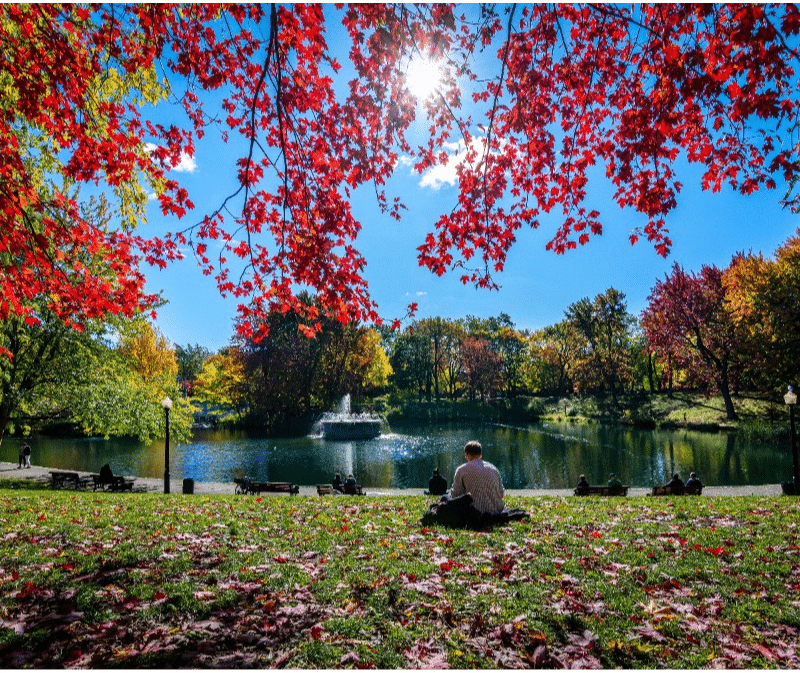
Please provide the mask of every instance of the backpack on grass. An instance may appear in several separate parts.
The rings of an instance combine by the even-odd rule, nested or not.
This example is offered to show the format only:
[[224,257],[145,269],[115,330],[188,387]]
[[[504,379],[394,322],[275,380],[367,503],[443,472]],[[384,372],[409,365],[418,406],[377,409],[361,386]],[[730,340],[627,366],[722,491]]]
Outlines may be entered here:
[[489,526],[506,523],[511,521],[529,518],[529,514],[521,509],[512,509],[506,508],[498,514],[480,513],[472,504],[473,499],[468,493],[457,498],[439,501],[431,504],[421,519],[421,525],[440,525],[453,528],[480,530]]

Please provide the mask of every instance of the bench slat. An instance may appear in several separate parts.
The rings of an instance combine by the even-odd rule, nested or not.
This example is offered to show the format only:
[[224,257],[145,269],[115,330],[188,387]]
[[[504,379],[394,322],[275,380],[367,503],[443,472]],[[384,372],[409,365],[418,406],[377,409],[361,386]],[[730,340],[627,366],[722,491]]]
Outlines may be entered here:
[[612,493],[612,489],[607,486],[592,486],[579,492],[577,488],[575,491],[575,495],[580,496],[588,496],[592,495],[605,496],[627,496],[629,486],[625,485],[617,492]]

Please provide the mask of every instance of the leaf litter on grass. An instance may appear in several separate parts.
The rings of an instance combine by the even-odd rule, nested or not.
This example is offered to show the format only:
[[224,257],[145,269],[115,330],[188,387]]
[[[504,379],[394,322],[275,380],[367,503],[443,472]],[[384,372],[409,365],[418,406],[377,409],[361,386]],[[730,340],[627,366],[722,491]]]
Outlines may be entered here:
[[428,503],[420,497],[350,499],[126,496],[13,492],[0,493],[0,664],[13,667],[94,667],[117,666],[392,668],[654,667],[693,668],[701,665],[797,668],[800,589],[796,504],[786,499],[701,498],[684,503],[639,498],[610,501],[556,498],[515,499],[513,505],[528,509],[532,519],[476,533],[423,527],[418,522]]

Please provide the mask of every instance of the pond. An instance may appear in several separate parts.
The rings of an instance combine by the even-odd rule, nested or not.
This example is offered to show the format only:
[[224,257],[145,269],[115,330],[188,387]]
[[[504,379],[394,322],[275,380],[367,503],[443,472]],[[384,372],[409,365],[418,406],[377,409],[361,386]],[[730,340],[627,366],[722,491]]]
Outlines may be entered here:
[[[582,472],[593,483],[604,483],[609,472],[616,472],[627,485],[644,486],[665,482],[675,470],[685,479],[693,469],[707,485],[751,485],[774,484],[790,480],[793,468],[789,447],[744,442],[733,434],[659,430],[649,431],[620,426],[540,423],[527,425],[473,424],[396,425],[375,440],[349,442],[327,441],[317,436],[287,439],[258,438],[241,433],[198,430],[192,443],[170,446],[170,472],[173,479],[190,477],[198,481],[230,482],[234,477],[246,475],[261,481],[287,481],[303,485],[329,483],[334,473],[353,474],[362,486],[377,488],[424,488],[434,468],[438,467],[450,482],[455,468],[463,462],[463,445],[474,438],[484,446],[484,457],[499,468],[506,489],[544,488],[562,489],[573,487]],[[162,478],[164,469],[164,441],[146,445],[134,441],[35,437],[28,440],[33,450],[32,463],[57,468],[96,472],[107,462],[117,474]],[[7,437],[0,448],[0,459],[16,464],[20,439]]]

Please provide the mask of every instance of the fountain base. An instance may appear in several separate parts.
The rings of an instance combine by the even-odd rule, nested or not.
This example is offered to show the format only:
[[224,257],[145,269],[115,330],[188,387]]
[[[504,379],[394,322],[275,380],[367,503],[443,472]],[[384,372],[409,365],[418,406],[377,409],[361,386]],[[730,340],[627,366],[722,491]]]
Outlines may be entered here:
[[330,440],[365,440],[372,439],[380,435],[382,423],[380,419],[331,419],[322,421],[322,433],[324,438]]

